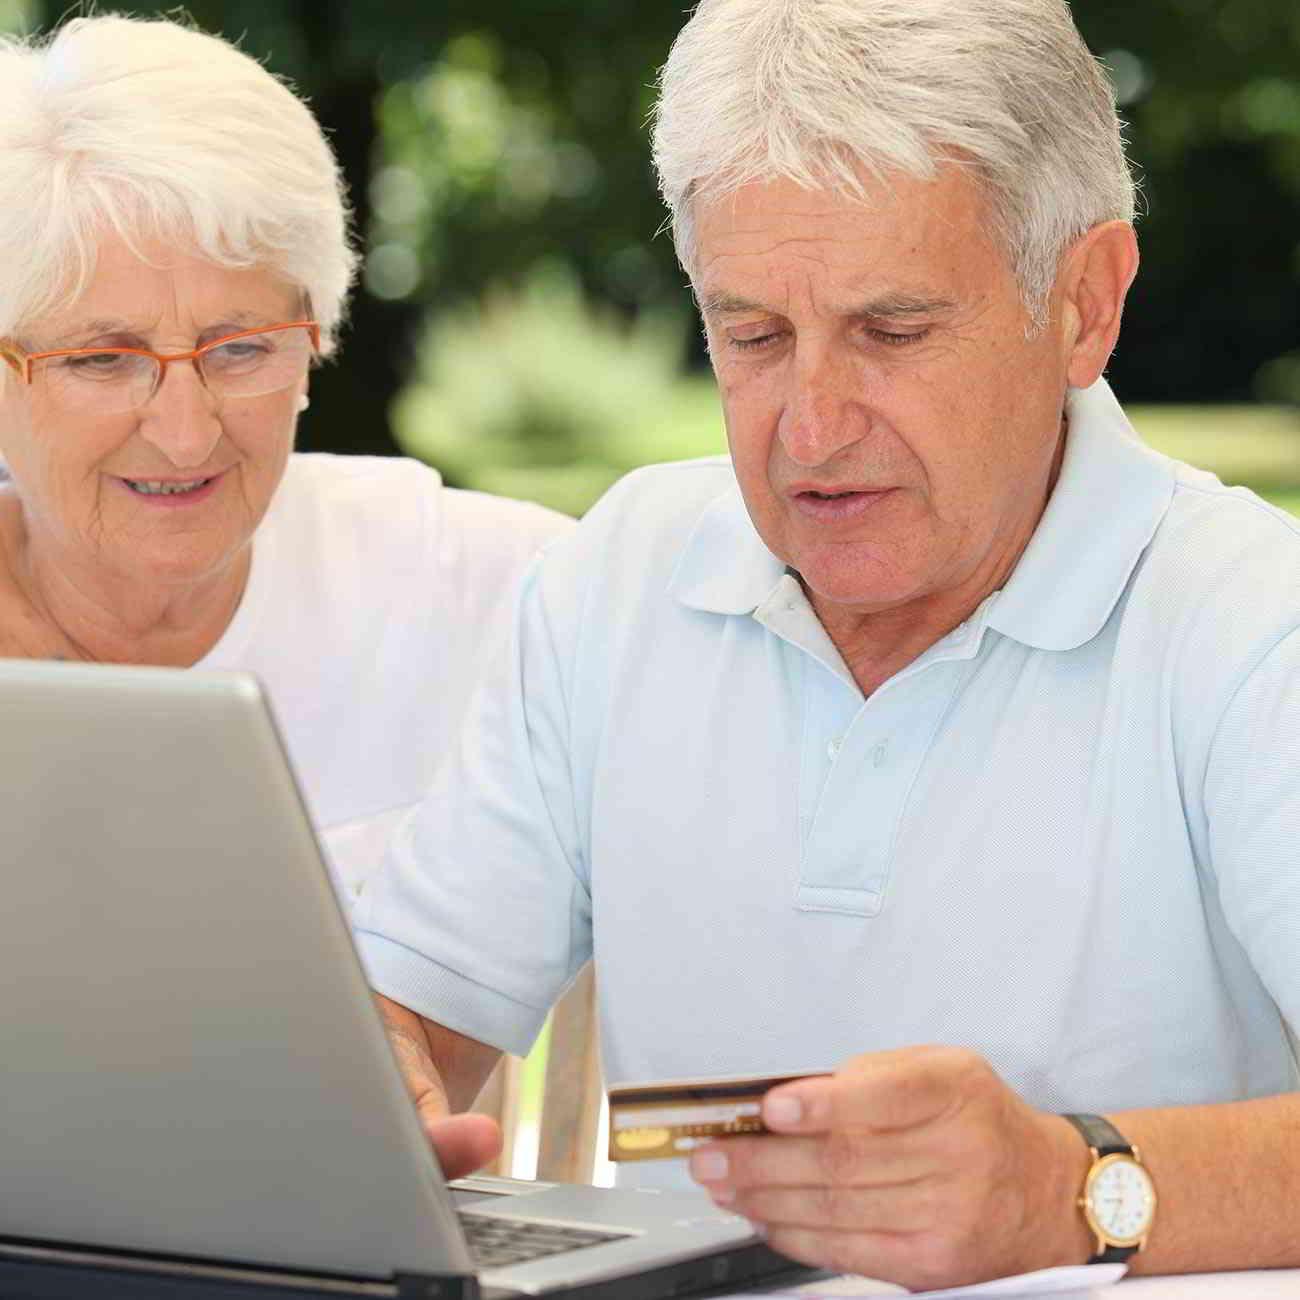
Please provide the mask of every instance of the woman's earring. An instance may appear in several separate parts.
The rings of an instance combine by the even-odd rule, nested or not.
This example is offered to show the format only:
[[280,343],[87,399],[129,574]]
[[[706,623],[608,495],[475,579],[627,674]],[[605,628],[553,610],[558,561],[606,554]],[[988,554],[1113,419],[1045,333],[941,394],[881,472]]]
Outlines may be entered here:
[[298,410],[301,412],[307,410],[310,404],[310,400],[307,394],[300,395],[298,403]]

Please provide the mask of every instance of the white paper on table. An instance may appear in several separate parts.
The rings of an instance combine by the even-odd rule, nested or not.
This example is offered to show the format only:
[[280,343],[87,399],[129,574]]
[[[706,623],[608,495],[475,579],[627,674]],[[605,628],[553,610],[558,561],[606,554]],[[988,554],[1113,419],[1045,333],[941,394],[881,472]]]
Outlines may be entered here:
[[954,1300],[958,1297],[1043,1296],[1075,1291],[1081,1292],[1115,1283],[1127,1272],[1127,1264],[1085,1265],[1051,1268],[968,1286],[913,1294],[939,1300]]
[[[918,1300],[958,1300],[965,1297],[993,1299],[1004,1296],[1037,1297],[1071,1292],[1082,1293],[1117,1282],[1127,1271],[1125,1264],[1100,1264],[1052,1268],[956,1288],[910,1293],[901,1286],[861,1276],[843,1275],[764,1293],[744,1293],[756,1300],[769,1300],[773,1297],[795,1297],[799,1300],[853,1300],[859,1297],[868,1297],[912,1295]],[[740,1294],[727,1299],[742,1300]]]

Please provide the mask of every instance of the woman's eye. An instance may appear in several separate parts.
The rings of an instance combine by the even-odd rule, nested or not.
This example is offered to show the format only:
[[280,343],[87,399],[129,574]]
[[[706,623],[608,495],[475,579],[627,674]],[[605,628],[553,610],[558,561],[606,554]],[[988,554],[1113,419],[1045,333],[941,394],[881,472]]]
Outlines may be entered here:
[[265,339],[254,338],[234,341],[214,346],[204,353],[203,364],[209,368],[224,370],[245,370],[259,366],[271,355],[274,349]]
[[64,367],[74,372],[85,373],[111,373],[115,370],[128,368],[132,358],[126,354],[106,352],[74,355],[63,358]]

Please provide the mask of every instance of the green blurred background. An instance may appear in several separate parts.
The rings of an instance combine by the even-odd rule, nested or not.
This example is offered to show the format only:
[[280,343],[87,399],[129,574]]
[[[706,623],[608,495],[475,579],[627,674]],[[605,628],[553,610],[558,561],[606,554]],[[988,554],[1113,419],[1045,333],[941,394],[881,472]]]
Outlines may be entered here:
[[[319,374],[300,442],[307,449],[416,454],[438,466],[452,483],[537,499],[578,514],[621,472],[640,463],[722,450],[721,423],[683,278],[661,225],[645,130],[655,73],[686,13],[677,0],[192,0],[187,9],[201,26],[232,38],[301,88],[329,132],[348,176],[366,258],[341,361]],[[1078,0],[1073,9],[1086,38],[1111,68],[1146,196],[1140,230],[1144,262],[1110,378],[1145,437],[1300,510],[1300,3],[1288,0]],[[68,11],[66,0],[0,0],[0,31],[44,28]],[[130,3],[108,7],[140,15],[177,12],[170,4]]]

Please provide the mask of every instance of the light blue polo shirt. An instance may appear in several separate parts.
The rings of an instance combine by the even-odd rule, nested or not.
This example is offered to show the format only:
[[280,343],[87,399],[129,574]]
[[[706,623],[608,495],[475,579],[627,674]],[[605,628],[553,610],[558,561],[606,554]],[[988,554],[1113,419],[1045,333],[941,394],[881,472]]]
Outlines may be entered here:
[[518,609],[514,639],[472,705],[459,746],[360,903],[360,945],[377,989],[437,1021],[516,1053],[527,1049],[551,1003],[594,949],[599,979],[604,1058],[609,1082],[829,1068],[857,1053],[925,1042],[974,1047],[1034,1105],[1092,1111],[1245,1098],[1292,1089],[1297,1079],[1283,1019],[1300,1026],[1300,531],[1290,516],[1140,444],[1105,384],[1071,396],[1065,464],[1042,520],[1010,580],[961,625],[864,700],[792,576],[755,534],[725,459],[655,467],[631,474],[536,566]]

